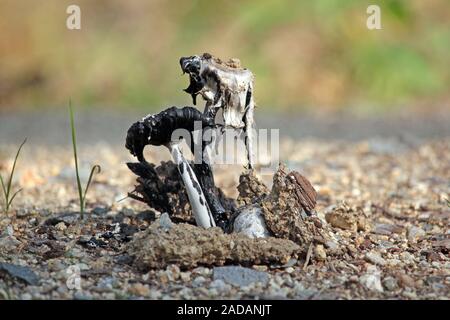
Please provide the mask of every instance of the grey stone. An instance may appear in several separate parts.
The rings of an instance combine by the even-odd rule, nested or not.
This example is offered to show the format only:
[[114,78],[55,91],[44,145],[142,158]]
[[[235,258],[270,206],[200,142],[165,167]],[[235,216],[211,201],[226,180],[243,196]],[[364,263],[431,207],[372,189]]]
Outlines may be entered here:
[[398,286],[397,280],[395,278],[391,277],[386,277],[383,281],[383,285],[388,291],[392,291],[396,289]]
[[20,208],[16,210],[16,216],[20,218],[22,218],[30,216],[33,212],[33,211],[27,209],[21,208]]
[[382,240],[378,243],[378,247],[381,249],[389,249],[394,247],[394,244],[391,242],[386,240]]
[[270,236],[270,232],[268,230],[263,216],[261,207],[258,205],[252,205],[254,206],[249,206],[242,209],[240,214],[236,218],[233,225],[234,232],[244,234],[251,238],[264,238]]
[[9,235],[2,237],[0,237],[0,252],[10,252],[15,251],[17,247],[21,244],[21,242],[13,236],[7,236]]
[[411,226],[407,231],[407,235],[408,239],[410,242],[414,242],[423,237],[426,235],[425,231],[421,228],[415,226]]
[[109,211],[108,208],[104,207],[96,207],[92,209],[91,213],[96,215],[101,216],[106,215],[108,212]]
[[46,225],[52,225],[54,226],[63,221],[66,225],[70,225],[76,223],[80,218],[80,214],[76,212],[65,212],[67,213],[58,214],[55,216],[49,218],[43,223]]
[[165,213],[161,214],[159,222],[160,222],[160,227],[164,229],[164,230],[168,230],[172,228],[172,222],[168,214],[169,213]]
[[219,292],[222,292],[227,291],[231,289],[231,287],[230,285],[225,283],[223,280],[219,279],[215,280],[210,283],[210,288],[215,289]]
[[373,233],[383,235],[390,235],[393,233],[401,233],[403,229],[402,227],[393,224],[379,223],[377,224],[376,224],[372,232]]
[[21,295],[21,300],[32,300],[32,295],[28,293],[25,293]]
[[386,260],[382,258],[380,254],[378,252],[372,251],[374,252],[367,252],[365,256],[366,260],[374,264],[379,265],[384,265],[386,264]]
[[240,266],[226,266],[222,267],[215,267],[213,271],[213,280],[221,280],[232,285],[241,287],[251,285],[249,284],[256,283],[267,284],[269,280],[269,276],[266,272],[258,271],[249,268],[245,268]]
[[156,219],[155,212],[151,210],[144,210],[146,211],[139,212],[136,217],[141,220],[145,221],[149,223],[153,222]]
[[14,230],[12,226],[13,225],[8,225],[6,228],[6,234],[9,236],[14,236]]
[[73,294],[73,299],[78,300],[91,300],[94,298],[89,294],[84,294],[83,292],[79,291],[78,291]]
[[198,287],[202,287],[206,280],[203,276],[199,276],[195,278],[192,282],[192,286],[198,288]]
[[281,266],[284,268],[294,267],[297,264],[298,260],[293,258],[292,258],[285,264]]
[[38,285],[39,283],[39,278],[29,267],[16,265],[7,263],[0,263],[0,272],[3,272],[9,274],[10,276],[23,281],[30,285]]
[[328,241],[327,241],[325,245],[326,245],[326,247],[332,251],[338,250],[339,249],[339,245],[335,242],[330,240]]
[[400,254],[400,256],[401,260],[406,263],[409,264],[413,264],[414,262],[414,256],[408,252],[406,251],[405,251]]
[[374,266],[369,266],[367,272],[359,278],[359,282],[363,285],[368,289],[372,291],[380,292],[384,291],[382,286],[381,283],[380,274],[381,272]]

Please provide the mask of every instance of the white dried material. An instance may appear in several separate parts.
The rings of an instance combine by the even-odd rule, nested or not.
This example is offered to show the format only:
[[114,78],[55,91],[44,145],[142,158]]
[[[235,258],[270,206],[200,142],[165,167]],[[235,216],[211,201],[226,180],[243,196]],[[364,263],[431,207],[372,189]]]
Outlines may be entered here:
[[196,177],[190,165],[183,155],[178,144],[170,144],[169,148],[175,163],[177,164],[179,171],[186,189],[194,217],[198,226],[206,228],[215,227],[215,222],[205,198],[204,194]]
[[219,109],[223,110],[222,114],[225,127],[229,127],[237,129],[244,129],[246,134],[246,141],[247,155],[250,167],[254,165],[253,154],[253,134],[252,130],[254,121],[254,102],[253,87],[254,77],[251,71],[240,67],[240,62],[236,59],[231,59],[225,63],[207,53],[200,56],[193,56],[181,59],[180,61],[183,71],[188,72],[190,76],[191,84],[185,91],[192,95],[195,103],[195,95],[200,95],[206,102],[204,113],[215,115]]
[[[252,107],[253,99],[251,98],[248,105],[246,104],[247,92],[253,93],[253,75],[249,70],[245,69],[230,68],[218,63],[213,59],[207,59],[202,64],[201,73],[217,75],[218,79],[208,78],[205,86],[201,92],[202,97],[207,101],[207,107],[214,108],[223,107],[223,117],[226,126],[230,126],[234,128],[242,128],[245,126],[244,119],[245,112]],[[213,100],[219,90],[221,93],[219,101],[215,102]]]
[[251,205],[241,209],[239,214],[236,218],[233,225],[235,232],[244,234],[252,238],[260,238],[269,237],[270,235],[263,217],[261,207],[257,205]]
[[381,282],[381,272],[375,267],[377,266],[370,265],[367,269],[367,273],[360,277],[359,282],[363,285],[368,289],[372,291],[380,292],[384,292]]

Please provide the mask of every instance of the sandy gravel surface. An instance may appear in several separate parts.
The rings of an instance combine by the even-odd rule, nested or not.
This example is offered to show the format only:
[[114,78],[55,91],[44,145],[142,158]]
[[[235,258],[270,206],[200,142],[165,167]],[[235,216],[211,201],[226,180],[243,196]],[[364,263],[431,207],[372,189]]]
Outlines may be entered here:
[[[79,221],[72,155],[68,145],[28,143],[18,163],[14,188],[23,187],[9,214],[0,214],[0,298],[15,299],[133,299],[224,298],[339,299],[366,298],[411,299],[450,299],[450,235],[449,230],[450,204],[450,139],[444,128],[436,127],[433,135],[421,134],[407,138],[396,135],[372,135],[357,140],[316,136],[302,139],[283,137],[281,149],[282,159],[291,170],[297,170],[309,179],[318,192],[317,219],[329,229],[331,241],[321,244],[313,243],[307,257],[301,254],[283,265],[269,264],[248,266],[244,269],[209,265],[182,269],[175,263],[166,268],[143,271],[136,268],[127,249],[137,236],[145,232],[153,223],[160,223],[160,213],[130,199],[120,201],[134,186],[134,177],[124,163],[133,159],[122,146],[108,141],[86,144],[89,131],[78,130],[83,141],[80,152],[82,179],[86,181],[91,164],[101,164],[102,170],[88,194],[88,219]],[[228,196],[235,197],[241,166],[216,168],[216,182]],[[1,137],[0,170],[4,176],[12,164],[13,146],[6,144],[6,134]],[[168,153],[147,152],[151,161],[168,160]],[[118,138],[123,130],[119,127],[111,127],[111,135]],[[260,178],[270,187],[272,176],[266,175]],[[364,218],[364,226],[360,227],[358,218]],[[2,126],[1,132],[12,130]]]

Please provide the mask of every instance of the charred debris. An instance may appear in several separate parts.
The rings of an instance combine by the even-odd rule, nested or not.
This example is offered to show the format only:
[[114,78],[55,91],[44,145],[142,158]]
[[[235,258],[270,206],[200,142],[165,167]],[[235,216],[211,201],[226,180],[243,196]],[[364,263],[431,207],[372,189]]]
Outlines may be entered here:
[[[242,68],[238,60],[234,58],[226,62],[207,54],[185,57],[180,59],[181,70],[189,75],[189,86],[184,90],[191,95],[195,106],[200,95],[206,103],[203,112],[194,107],[171,107],[156,114],[149,115],[131,125],[127,133],[125,146],[138,161],[127,163],[128,167],[137,177],[135,188],[128,196],[145,203],[152,208],[168,215],[172,221],[189,223],[175,225],[169,230],[161,231],[156,224],[137,240],[153,243],[145,253],[136,254],[141,264],[150,267],[161,267],[170,261],[179,260],[186,267],[207,262],[200,253],[192,260],[186,258],[189,254],[181,249],[168,251],[162,247],[204,246],[209,242],[214,255],[208,255],[211,264],[222,264],[228,261],[243,263],[246,256],[242,252],[261,252],[255,260],[285,262],[297,254],[305,253],[312,242],[325,242],[326,235],[319,220],[314,213],[317,194],[310,182],[298,172],[289,172],[281,165],[273,178],[273,186],[270,191],[257,177],[254,172],[253,137],[251,133],[254,122],[253,74],[247,69]],[[172,139],[176,130],[183,129],[190,134],[191,150],[194,155],[194,122],[202,122],[201,130],[213,130],[223,127],[244,131],[247,156],[247,169],[241,174],[238,187],[239,196],[236,200],[228,198],[215,184],[212,169],[208,158],[192,162],[187,161],[180,148],[181,139]],[[144,148],[148,145],[168,147],[174,161],[162,162],[159,166],[147,162],[144,156]],[[203,154],[212,144],[203,142],[201,149]],[[220,109],[223,119],[221,125],[216,117]],[[132,248],[144,247],[133,242]],[[271,250],[269,241],[275,241]],[[266,238],[261,244],[259,238]],[[218,246],[224,249],[214,251]],[[277,251],[282,246],[285,250]]]

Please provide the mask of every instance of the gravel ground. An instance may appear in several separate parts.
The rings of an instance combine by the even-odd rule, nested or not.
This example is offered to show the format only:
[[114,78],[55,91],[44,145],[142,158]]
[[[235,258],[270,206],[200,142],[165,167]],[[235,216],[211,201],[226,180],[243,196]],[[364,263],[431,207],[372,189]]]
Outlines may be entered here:
[[[280,152],[283,160],[291,170],[297,170],[309,179],[318,192],[317,217],[329,229],[331,242],[311,245],[307,257],[300,255],[283,265],[251,265],[240,268],[229,266],[200,266],[184,269],[173,263],[164,269],[141,272],[134,266],[127,251],[128,244],[155,223],[160,223],[160,213],[129,198],[119,202],[133,187],[135,178],[124,163],[133,159],[118,142],[129,124],[110,127],[114,142],[99,138],[99,132],[92,132],[95,143],[88,141],[91,132],[79,128],[82,181],[88,178],[90,165],[99,164],[103,167],[88,195],[88,217],[83,221],[79,220],[72,156],[69,145],[57,145],[58,135],[47,139],[42,128],[17,131],[3,125],[13,119],[1,117],[0,170],[4,176],[12,164],[13,145],[5,145],[25,133],[33,133],[18,162],[14,188],[23,188],[8,214],[0,214],[0,299],[227,299],[232,298],[265,299],[450,299],[450,235],[449,231],[450,203],[450,140],[447,127],[424,123],[425,129],[405,129],[407,137],[382,128],[379,135],[355,130],[351,136],[359,139],[347,139],[343,134],[335,137],[316,134],[299,140],[293,135],[283,135]],[[236,197],[238,180],[243,166],[216,167],[216,182],[229,197]],[[155,163],[169,158],[166,152],[148,153],[148,159]],[[260,177],[270,187],[271,174]],[[362,217],[366,223],[362,229],[355,221]],[[345,128],[346,120],[337,127]]]

